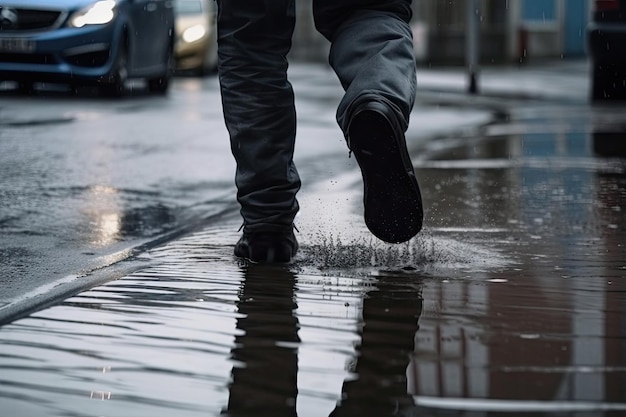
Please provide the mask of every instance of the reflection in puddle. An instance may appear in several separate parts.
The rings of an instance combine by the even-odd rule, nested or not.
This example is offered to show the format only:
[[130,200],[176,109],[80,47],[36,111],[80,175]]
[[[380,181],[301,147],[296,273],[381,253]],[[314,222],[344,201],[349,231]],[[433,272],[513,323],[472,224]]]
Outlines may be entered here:
[[[0,401],[6,415],[163,416],[266,416],[444,415],[452,410],[482,414],[495,411],[535,412],[626,410],[622,395],[626,365],[618,323],[624,323],[619,306],[625,304],[623,283],[613,283],[613,294],[603,292],[608,283],[582,275],[564,279],[529,261],[517,266],[501,260],[486,266],[473,260],[500,253],[480,243],[485,235],[472,232],[470,241],[461,244],[453,239],[423,237],[437,251],[450,250],[450,256],[411,266],[340,268],[336,263],[319,270],[310,256],[320,250],[306,245],[302,256],[292,267],[240,266],[231,256],[232,247],[223,244],[224,231],[206,230],[150,252],[152,267],[70,298],[63,303],[2,328],[0,354]],[[577,264],[570,262],[570,274]],[[450,262],[456,252],[458,262]]]
[[568,413],[565,415],[597,415],[603,412],[622,412],[626,411],[626,405],[618,403],[613,403],[601,404],[589,402],[527,401],[455,398],[448,398],[426,397],[422,396],[416,398],[416,403],[420,406],[444,410],[451,410],[467,412],[487,412],[506,413],[506,415],[513,415],[510,413],[525,413],[525,415],[552,415],[559,416]]

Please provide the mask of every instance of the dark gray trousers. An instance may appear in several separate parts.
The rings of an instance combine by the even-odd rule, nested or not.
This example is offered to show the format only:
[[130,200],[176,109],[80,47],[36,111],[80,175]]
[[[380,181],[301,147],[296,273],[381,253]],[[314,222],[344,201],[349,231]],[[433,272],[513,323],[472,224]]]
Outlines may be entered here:
[[[291,230],[293,220],[299,208],[296,196],[301,184],[293,159],[296,130],[296,114],[292,87],[287,78],[287,59],[295,23],[295,0],[218,0],[219,76],[225,122],[231,139],[231,149],[237,164],[235,179],[245,232]],[[331,42],[329,61],[345,90],[345,94],[337,109],[337,121],[345,136],[354,104],[364,100],[378,100],[388,105],[391,117],[396,117],[399,125],[406,130],[416,91],[415,63],[411,31],[408,23],[411,17],[411,0],[312,0],[316,29]]]

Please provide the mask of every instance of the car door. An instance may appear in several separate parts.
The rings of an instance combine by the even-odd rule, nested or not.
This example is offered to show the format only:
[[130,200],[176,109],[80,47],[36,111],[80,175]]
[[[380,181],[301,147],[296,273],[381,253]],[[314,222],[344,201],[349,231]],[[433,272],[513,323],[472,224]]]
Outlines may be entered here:
[[162,66],[169,42],[169,28],[171,27],[173,18],[171,0],[131,0],[131,16],[133,23],[134,31],[131,35],[134,39],[133,64],[135,72],[139,75],[149,75],[162,71]]

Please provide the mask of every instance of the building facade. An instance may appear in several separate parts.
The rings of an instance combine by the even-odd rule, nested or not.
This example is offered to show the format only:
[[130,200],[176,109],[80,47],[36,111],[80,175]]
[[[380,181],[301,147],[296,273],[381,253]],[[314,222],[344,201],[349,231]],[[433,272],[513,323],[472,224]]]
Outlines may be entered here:
[[[524,62],[535,59],[580,57],[586,55],[586,38],[585,33],[590,15],[589,0],[477,0],[477,14],[480,24],[480,40],[479,44],[481,61],[485,63],[501,63]],[[418,0],[413,3],[414,11],[413,23],[416,42],[424,53],[418,59],[433,63],[464,63],[468,0]]]
[[[591,13],[589,0],[476,0],[480,31],[479,51],[482,63],[491,64],[526,62],[535,59],[580,57],[586,55],[586,40],[585,31]],[[414,17],[412,23],[417,61],[437,64],[461,64],[465,62],[467,16],[469,0],[413,0]],[[291,57],[300,61],[326,62],[330,44],[315,30],[312,14],[311,0],[296,0],[297,20]]]

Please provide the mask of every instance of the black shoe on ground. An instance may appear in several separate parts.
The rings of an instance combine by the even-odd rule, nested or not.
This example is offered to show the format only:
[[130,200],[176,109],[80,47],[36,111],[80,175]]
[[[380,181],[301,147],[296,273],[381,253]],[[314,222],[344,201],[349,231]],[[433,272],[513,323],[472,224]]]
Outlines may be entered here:
[[357,107],[351,119],[348,135],[348,146],[354,154],[362,173],[364,188],[364,216],[367,227],[377,238],[389,243],[399,243],[407,241],[416,235],[422,228],[423,214],[421,195],[407,147],[403,132],[394,126],[386,114],[386,105],[375,102],[368,102]]
[[293,231],[280,233],[276,232],[244,233],[236,244],[234,250],[235,256],[246,259],[254,263],[289,263],[295,255],[299,246]]

